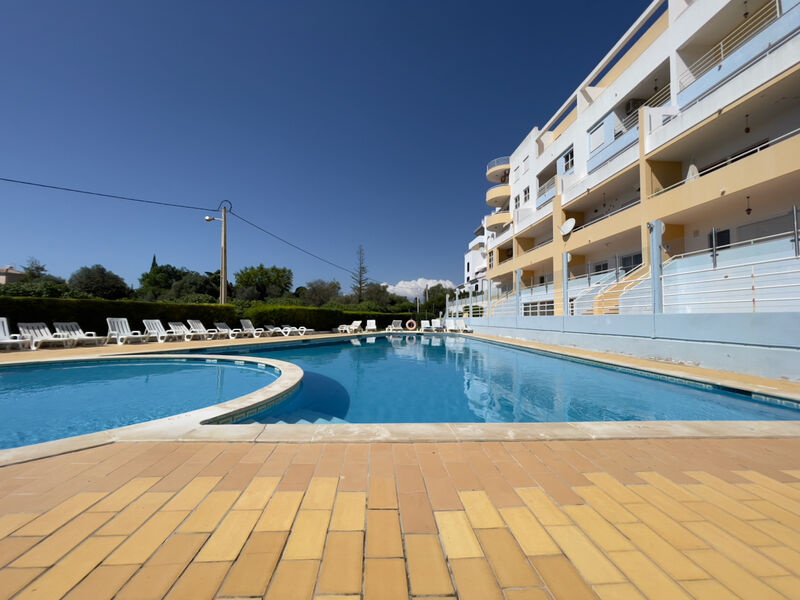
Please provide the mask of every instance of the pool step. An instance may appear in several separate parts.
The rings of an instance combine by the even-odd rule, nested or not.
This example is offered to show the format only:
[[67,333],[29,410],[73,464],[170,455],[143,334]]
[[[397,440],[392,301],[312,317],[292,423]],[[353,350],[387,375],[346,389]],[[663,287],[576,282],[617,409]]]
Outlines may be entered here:
[[349,422],[337,417],[332,417],[328,415],[314,411],[306,410],[302,410],[282,415],[278,418],[265,419],[263,422],[267,424],[313,424],[317,425],[328,424],[343,424]]

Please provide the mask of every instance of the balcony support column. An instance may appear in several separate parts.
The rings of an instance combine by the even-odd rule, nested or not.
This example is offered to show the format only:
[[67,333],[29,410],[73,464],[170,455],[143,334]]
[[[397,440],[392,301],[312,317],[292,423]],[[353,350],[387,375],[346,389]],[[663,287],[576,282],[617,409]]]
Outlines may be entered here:
[[659,314],[663,313],[663,285],[662,276],[663,272],[662,267],[662,237],[665,229],[664,224],[661,220],[656,220],[648,223],[649,236],[650,266],[650,272],[653,308],[653,314]]
[[468,289],[469,308],[468,315],[469,321],[471,325],[473,313],[473,307],[472,294],[473,288],[471,284]]
[[518,322],[520,314],[520,306],[521,286],[522,270],[518,268],[515,272],[516,309],[515,314],[515,323],[518,327]]

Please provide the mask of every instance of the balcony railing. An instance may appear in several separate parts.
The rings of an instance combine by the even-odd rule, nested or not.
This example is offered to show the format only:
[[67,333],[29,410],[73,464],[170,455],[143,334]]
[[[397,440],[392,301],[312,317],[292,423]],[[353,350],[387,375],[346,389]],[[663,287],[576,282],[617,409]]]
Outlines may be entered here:
[[486,169],[487,173],[498,166],[510,164],[510,157],[505,156],[503,157],[499,157],[494,159],[488,163]]
[[[642,104],[642,106],[651,107],[658,107],[668,103],[671,97],[670,88],[670,83],[668,82],[664,86]],[[638,125],[638,110],[633,112],[622,120],[619,128],[615,129],[615,137],[619,137],[623,133],[628,131]]]
[[748,18],[684,71],[680,75],[678,80],[679,90],[683,90],[706,73],[720,65],[725,58],[734,52],[780,17],[779,0],[771,0],[757,10]]
[[681,186],[687,182],[703,176],[709,173],[731,164],[749,156],[757,153],[775,145],[776,143],[784,141],[800,133],[800,128],[797,128],[776,138],[770,140],[758,146],[746,150],[738,154],[725,159],[716,163],[697,173],[697,175],[693,175],[655,192],[650,195],[649,198],[659,195]]
[[555,185],[556,175],[554,175],[548,180],[543,184],[539,186],[537,193],[537,199],[542,198],[547,195],[550,191],[554,189]]

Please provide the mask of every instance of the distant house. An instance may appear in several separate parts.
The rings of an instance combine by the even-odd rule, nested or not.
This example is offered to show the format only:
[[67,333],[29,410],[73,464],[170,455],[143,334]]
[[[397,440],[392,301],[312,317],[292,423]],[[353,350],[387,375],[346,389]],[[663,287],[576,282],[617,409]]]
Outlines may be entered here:
[[0,268],[0,285],[14,282],[19,280],[23,277],[24,273],[16,270],[12,266],[8,266],[4,268]]

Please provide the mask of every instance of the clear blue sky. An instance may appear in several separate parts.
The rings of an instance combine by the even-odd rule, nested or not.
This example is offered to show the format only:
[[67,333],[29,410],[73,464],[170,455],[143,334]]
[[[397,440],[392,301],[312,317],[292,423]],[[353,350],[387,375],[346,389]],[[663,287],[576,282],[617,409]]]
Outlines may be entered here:
[[[489,210],[484,203],[486,161],[511,152],[533,125],[542,125],[648,4],[642,0],[617,0],[556,3],[531,1],[443,2],[334,1],[270,2],[32,0],[4,3],[0,31],[0,120],[0,176],[172,202],[212,206],[227,198],[243,216],[335,262],[353,268],[358,244],[364,244],[370,277],[391,283],[421,277],[461,281],[463,252],[480,218]],[[134,283],[153,258],[204,272],[219,266],[219,225],[204,223],[203,214],[28,188],[0,182],[0,264],[22,265],[31,255],[65,278],[81,265],[101,263]],[[233,220],[229,224],[229,272],[260,262],[292,268],[297,286],[315,278],[337,278],[349,287],[349,276]]]

